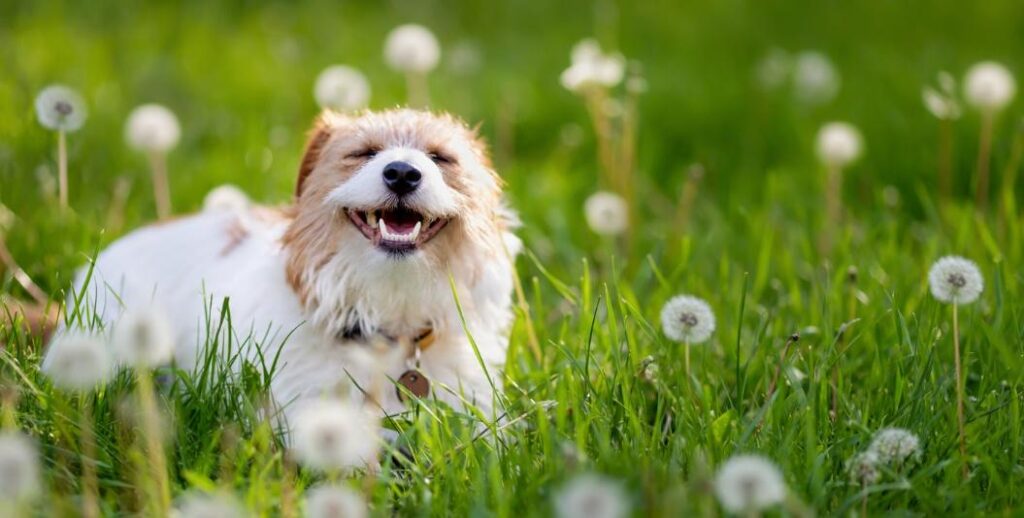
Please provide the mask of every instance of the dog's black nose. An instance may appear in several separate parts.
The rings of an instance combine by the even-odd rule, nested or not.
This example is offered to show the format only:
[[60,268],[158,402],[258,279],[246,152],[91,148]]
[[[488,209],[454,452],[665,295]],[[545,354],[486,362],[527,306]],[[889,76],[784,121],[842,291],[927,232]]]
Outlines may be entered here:
[[420,171],[410,164],[402,161],[396,161],[388,164],[384,167],[383,174],[384,182],[391,191],[400,196],[405,195],[415,190],[418,186],[422,176]]

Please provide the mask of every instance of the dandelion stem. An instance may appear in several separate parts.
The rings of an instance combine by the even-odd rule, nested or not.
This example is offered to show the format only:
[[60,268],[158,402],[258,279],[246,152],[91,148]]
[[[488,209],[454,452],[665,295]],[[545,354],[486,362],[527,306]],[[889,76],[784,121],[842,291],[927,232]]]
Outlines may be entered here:
[[958,304],[953,303],[953,332],[955,363],[955,369],[957,396],[957,415],[960,451],[962,459],[962,475],[965,480],[968,476],[968,472],[964,416],[964,393],[959,334],[958,313]]
[[684,343],[684,356],[685,370],[688,384],[691,383],[690,352],[691,347],[688,343]]
[[826,197],[826,226],[821,235],[819,244],[821,254],[830,254],[834,245],[833,236],[839,232],[842,218],[842,197],[841,193],[842,185],[842,170],[840,166],[836,165],[829,165],[827,171],[825,199]]
[[152,472],[155,493],[151,500],[157,507],[156,511],[159,516],[166,516],[170,508],[170,492],[166,462],[161,439],[160,420],[158,412],[154,386],[150,372],[145,367],[139,367],[137,371],[137,393],[142,414],[142,425],[147,454]]
[[795,333],[788,338],[781,354],[779,364],[778,364],[766,394],[766,402],[770,400],[776,389],[779,378],[787,356],[792,344],[799,340],[799,335]]
[[989,165],[993,133],[994,129],[994,112],[990,110],[983,112],[979,142],[979,149],[977,167],[976,202],[978,210],[985,210],[988,200],[989,178]]
[[83,485],[82,514],[83,518],[96,518],[100,516],[98,486],[98,482],[95,465],[96,451],[95,436],[93,427],[92,404],[90,396],[83,393],[80,397],[80,429],[81,437]]
[[67,162],[66,139],[66,133],[62,130],[58,130],[58,145],[59,199],[61,207],[66,209],[69,205],[68,200],[68,183]]
[[942,119],[940,123],[938,173],[939,173],[938,184],[940,196],[940,201],[944,201],[950,198],[952,190],[952,164],[953,128],[951,119]]
[[862,487],[861,510],[861,518],[866,518],[868,515],[867,510],[868,500],[867,481],[866,479],[862,481]]
[[429,95],[429,88],[426,73],[411,71],[406,74],[407,92],[409,106],[420,108],[428,108],[430,104]]
[[171,215],[171,204],[167,174],[166,155],[159,152],[150,153],[150,160],[152,172],[154,195],[158,217],[160,219],[165,219]]

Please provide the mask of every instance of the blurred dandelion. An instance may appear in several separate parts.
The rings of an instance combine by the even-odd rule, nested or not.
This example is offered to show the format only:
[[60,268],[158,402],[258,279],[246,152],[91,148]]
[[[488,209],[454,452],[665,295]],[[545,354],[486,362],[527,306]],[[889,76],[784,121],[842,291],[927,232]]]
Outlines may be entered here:
[[557,494],[554,502],[556,514],[559,518],[623,518],[629,514],[629,501],[620,483],[605,477],[593,474],[584,474],[576,477],[565,485]]
[[920,457],[920,439],[910,431],[900,428],[884,428],[876,433],[869,447],[869,451],[875,454],[878,461],[886,465],[899,466],[912,458]]
[[730,513],[754,515],[782,502],[786,498],[787,487],[782,474],[776,465],[766,458],[755,455],[738,455],[727,460],[720,468],[715,478],[715,492],[723,508]]
[[447,68],[456,75],[469,76],[479,71],[483,62],[483,57],[479,46],[471,41],[461,41],[453,45],[448,55],[447,64]]
[[232,184],[224,184],[210,190],[204,198],[203,205],[203,212],[227,211],[232,212],[243,212],[249,209],[251,201],[244,191]]
[[174,351],[174,335],[166,315],[158,309],[151,307],[143,309],[126,311],[114,325],[113,336],[113,347],[116,359],[133,367],[136,380],[136,394],[141,411],[140,422],[151,479],[144,485],[149,489],[148,501],[155,513],[166,514],[170,507],[170,488],[163,445],[163,429],[154,386],[150,369],[164,364],[172,359]]
[[307,491],[305,501],[305,515],[309,518],[366,518],[369,514],[365,500],[360,494],[344,486],[328,486],[324,485],[313,488]]
[[622,55],[617,53],[605,54],[595,39],[585,39],[575,45],[571,53],[571,64],[560,76],[562,86],[572,92],[579,94],[585,94],[590,90],[596,88],[611,88],[619,84],[625,76],[626,62]]
[[40,466],[37,449],[34,441],[24,434],[14,431],[0,432],[0,502],[7,504],[14,504],[28,500],[38,495],[41,489],[40,484]]
[[151,307],[142,309],[126,311],[115,324],[113,334],[113,347],[117,359],[134,367],[142,369],[160,366],[170,361],[174,352],[174,337],[171,325],[164,313],[158,309]]
[[57,132],[58,136],[59,199],[62,208],[66,208],[68,204],[68,186],[66,134],[74,132],[83,126],[87,117],[87,112],[84,100],[78,92],[64,85],[52,85],[43,89],[35,99],[35,106],[39,123],[46,128]]
[[939,170],[939,191],[942,199],[948,199],[951,194],[952,182],[952,149],[953,141],[952,122],[961,116],[962,110],[956,95],[956,81],[950,73],[943,71],[938,74],[937,82],[938,88],[925,86],[922,92],[922,99],[926,109],[940,121],[938,166]]
[[867,486],[875,484],[880,479],[881,473],[879,470],[880,461],[877,453],[870,449],[855,455],[847,462],[847,471],[853,482],[861,486],[863,490],[861,496],[861,516],[864,517],[868,516],[867,512],[868,498],[869,494],[866,490]]
[[415,24],[406,24],[393,29],[387,36],[384,52],[386,62],[393,70],[406,74],[409,104],[413,106],[422,107],[429,107],[429,91],[427,83],[427,74],[435,68],[440,61],[441,53],[441,47],[436,37],[430,30],[423,26]]
[[989,61],[983,61],[973,65],[968,69],[964,82],[964,93],[967,103],[978,109],[982,115],[977,166],[976,199],[979,209],[985,209],[988,201],[989,166],[995,119],[996,115],[1012,101],[1016,91],[1016,82],[1010,71],[1000,63]]
[[716,324],[714,314],[710,306],[702,299],[687,295],[679,295],[670,299],[663,307],[660,314],[663,331],[668,338],[674,341],[683,343],[686,375],[688,380],[690,379],[690,345],[701,343],[709,339],[714,331]]
[[834,234],[838,231],[842,216],[842,170],[859,158],[862,152],[863,142],[859,131],[851,124],[844,122],[830,122],[821,127],[817,135],[816,142],[817,156],[826,169],[826,192],[827,228],[823,229],[820,245],[823,253],[830,251]]
[[323,70],[317,77],[314,88],[314,97],[321,108],[345,112],[354,111],[364,108],[368,105],[371,92],[369,81],[359,70],[345,65],[333,65]]
[[[604,52],[596,40],[589,38],[576,43],[570,54],[570,66],[561,73],[560,82],[568,90],[582,97],[592,122],[597,139],[597,148],[602,177],[601,187],[608,189],[623,197],[626,203],[627,213],[632,206],[634,183],[632,179],[635,167],[635,147],[638,115],[637,98],[647,90],[647,83],[640,74],[640,63],[628,63],[622,54]],[[625,95],[623,99],[615,97],[610,90],[626,80]]]
[[146,154],[150,162],[151,174],[158,217],[164,219],[171,215],[171,206],[167,167],[167,155],[179,142],[181,134],[180,124],[174,113],[166,107],[158,104],[144,104],[136,108],[130,113],[125,126],[125,139],[130,147]]
[[600,235],[613,236],[621,234],[627,230],[629,223],[629,212],[626,200],[617,194],[605,191],[599,191],[588,197],[584,205],[584,212],[585,218],[592,231]]
[[838,93],[840,88],[840,77],[834,66],[827,56],[817,51],[803,51],[796,55],[793,66],[793,84],[795,96],[799,102],[809,105],[821,105],[832,101]]
[[785,85],[792,72],[793,66],[793,59],[786,51],[780,48],[771,48],[760,61],[757,66],[755,73],[756,79],[759,85],[766,90],[775,90]]
[[112,361],[106,344],[99,337],[82,332],[73,331],[56,336],[49,346],[50,353],[46,357],[42,370],[53,381],[54,385],[66,390],[75,391],[88,391],[107,381],[112,371]]
[[309,404],[297,413],[293,424],[291,446],[297,460],[307,467],[328,472],[347,472],[367,466],[375,461],[379,446],[378,428],[380,424],[363,409],[349,402],[334,400],[323,400]]
[[206,494],[193,491],[182,498],[171,516],[178,518],[242,518],[249,515],[234,496],[227,494]]
[[957,398],[957,415],[960,449],[962,460],[962,475],[965,480],[968,474],[964,412],[964,389],[959,334],[958,307],[963,304],[969,304],[977,300],[983,290],[984,281],[981,272],[973,261],[958,256],[946,256],[935,262],[929,271],[928,279],[932,295],[940,302],[953,304],[952,315],[954,351]]

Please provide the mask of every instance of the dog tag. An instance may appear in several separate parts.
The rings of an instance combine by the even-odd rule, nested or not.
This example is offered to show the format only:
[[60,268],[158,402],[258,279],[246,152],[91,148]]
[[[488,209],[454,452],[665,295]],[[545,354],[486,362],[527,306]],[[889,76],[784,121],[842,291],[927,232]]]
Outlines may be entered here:
[[[430,388],[430,384],[427,378],[417,370],[411,369],[403,373],[397,381],[412,394],[419,398],[424,398],[429,394]],[[399,399],[404,402],[407,396],[401,389],[395,388]]]

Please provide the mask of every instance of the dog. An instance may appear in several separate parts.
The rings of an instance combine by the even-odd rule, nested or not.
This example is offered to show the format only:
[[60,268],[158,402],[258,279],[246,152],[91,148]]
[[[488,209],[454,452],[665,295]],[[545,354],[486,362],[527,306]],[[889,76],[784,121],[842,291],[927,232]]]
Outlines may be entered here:
[[[411,395],[439,399],[460,410],[470,404],[490,416],[505,359],[511,322],[514,262],[522,244],[513,233],[519,222],[503,197],[503,186],[476,131],[452,115],[405,109],[351,114],[324,112],[316,120],[299,167],[293,204],[283,208],[253,207],[212,210],[148,226],[120,238],[100,253],[91,269],[83,268],[75,281],[75,293],[101,322],[115,325],[123,312],[139,307],[160,308],[174,330],[176,365],[194,369],[207,341],[209,313],[227,298],[235,337],[251,337],[241,351],[252,362],[277,363],[270,390],[285,419],[316,399],[343,391],[368,401],[387,416],[404,411]],[[366,351],[382,349],[388,353],[369,355],[375,365],[368,365]]]

